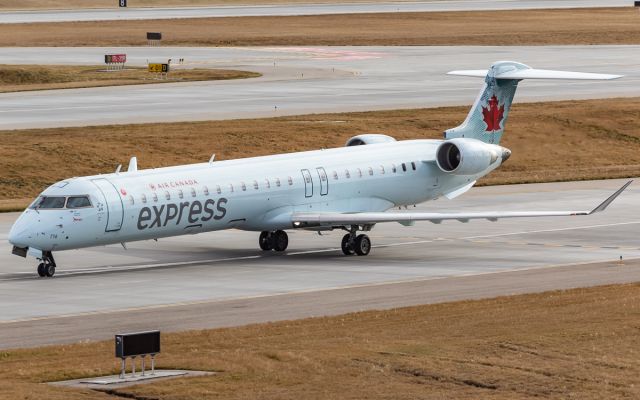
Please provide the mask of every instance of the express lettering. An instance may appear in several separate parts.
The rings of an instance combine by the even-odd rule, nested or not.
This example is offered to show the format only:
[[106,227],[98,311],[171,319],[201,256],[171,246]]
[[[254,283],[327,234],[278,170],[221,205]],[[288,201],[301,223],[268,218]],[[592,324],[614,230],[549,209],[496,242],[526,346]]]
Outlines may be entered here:
[[139,230],[164,227],[170,224],[178,225],[185,220],[190,224],[195,224],[199,222],[207,222],[211,220],[219,220],[225,217],[227,211],[226,206],[228,200],[224,197],[217,200],[209,199],[203,203],[199,201],[187,202],[182,202],[178,204],[171,203],[166,205],[147,207],[143,207],[140,211],[137,224]]

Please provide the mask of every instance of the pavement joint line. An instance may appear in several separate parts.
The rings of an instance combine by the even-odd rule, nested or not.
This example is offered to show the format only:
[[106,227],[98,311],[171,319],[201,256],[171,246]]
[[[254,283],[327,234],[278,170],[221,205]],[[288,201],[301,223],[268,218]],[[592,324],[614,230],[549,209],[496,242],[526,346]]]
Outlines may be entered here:
[[574,230],[590,229],[604,227],[608,227],[637,224],[640,224],[640,221],[631,221],[627,222],[616,223],[606,224],[602,224],[592,225],[573,227],[559,228],[527,231],[523,231],[507,233],[484,235],[464,237],[459,239],[465,240],[470,239],[476,239],[497,237],[512,236],[520,235],[524,234],[556,232]]
[[[473,272],[452,276],[444,276],[370,283],[322,288],[308,289],[295,291],[274,293],[223,299],[211,299],[172,303],[144,306],[120,309],[102,310],[86,312],[37,317],[22,319],[0,321],[0,326],[20,323],[91,316],[163,309],[169,308],[235,301],[248,300],[314,293],[329,291],[343,290],[409,283],[416,283],[448,279],[454,279],[467,277],[492,275],[506,273],[514,273],[565,267],[576,267],[610,262],[615,266],[619,266],[617,260],[607,259],[601,259],[575,263],[551,264],[521,268],[517,268],[506,270],[497,270],[482,272],[481,273]],[[640,258],[629,258],[624,261],[638,261]]]

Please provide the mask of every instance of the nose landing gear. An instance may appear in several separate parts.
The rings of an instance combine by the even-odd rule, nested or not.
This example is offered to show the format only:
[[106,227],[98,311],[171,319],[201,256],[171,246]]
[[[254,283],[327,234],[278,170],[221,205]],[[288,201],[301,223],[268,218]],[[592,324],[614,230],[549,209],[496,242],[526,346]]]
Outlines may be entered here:
[[259,245],[262,250],[267,251],[274,250],[280,252],[286,250],[288,246],[288,236],[286,232],[281,230],[278,230],[274,232],[268,231],[264,231],[260,233],[259,240]]
[[40,263],[37,268],[37,272],[40,277],[53,277],[56,269],[56,265],[53,257],[51,251],[47,252],[43,252],[43,257]]

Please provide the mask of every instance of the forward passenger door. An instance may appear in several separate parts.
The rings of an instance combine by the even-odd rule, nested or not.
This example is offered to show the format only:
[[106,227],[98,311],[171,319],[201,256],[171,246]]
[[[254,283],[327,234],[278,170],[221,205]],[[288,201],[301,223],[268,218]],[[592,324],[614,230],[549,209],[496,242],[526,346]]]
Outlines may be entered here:
[[305,197],[310,198],[308,197],[312,197],[314,192],[313,187],[313,182],[312,177],[308,169],[302,169],[301,171],[303,178],[305,186]]

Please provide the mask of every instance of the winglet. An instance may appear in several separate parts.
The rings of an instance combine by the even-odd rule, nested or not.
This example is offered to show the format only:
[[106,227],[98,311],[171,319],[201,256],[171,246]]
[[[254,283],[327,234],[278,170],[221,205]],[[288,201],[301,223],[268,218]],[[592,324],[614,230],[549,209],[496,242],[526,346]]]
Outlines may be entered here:
[[614,193],[610,196],[604,201],[590,212],[589,211],[589,215],[599,212],[603,211],[622,193],[633,181],[634,180],[630,180]]

